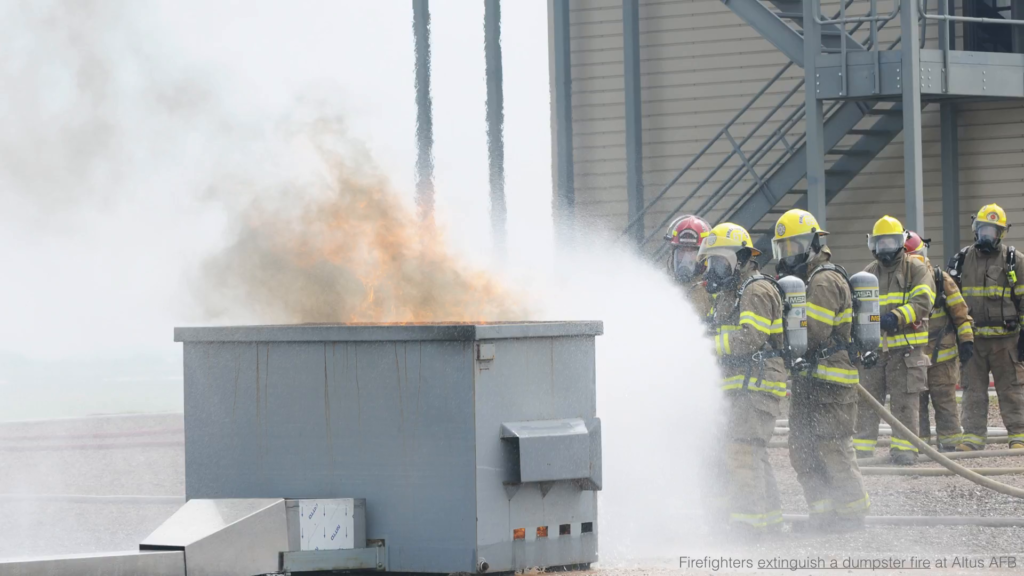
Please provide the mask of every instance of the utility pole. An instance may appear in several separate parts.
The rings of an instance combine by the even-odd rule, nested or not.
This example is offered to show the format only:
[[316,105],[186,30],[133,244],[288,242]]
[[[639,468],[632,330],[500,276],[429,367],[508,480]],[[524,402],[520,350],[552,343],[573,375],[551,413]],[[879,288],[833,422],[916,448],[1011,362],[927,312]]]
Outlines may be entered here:
[[432,104],[430,92],[430,20],[428,0],[412,0],[413,10],[413,24],[415,43],[415,81],[417,112],[417,164],[416,202],[420,218],[425,221],[433,218],[434,209],[433,154]]

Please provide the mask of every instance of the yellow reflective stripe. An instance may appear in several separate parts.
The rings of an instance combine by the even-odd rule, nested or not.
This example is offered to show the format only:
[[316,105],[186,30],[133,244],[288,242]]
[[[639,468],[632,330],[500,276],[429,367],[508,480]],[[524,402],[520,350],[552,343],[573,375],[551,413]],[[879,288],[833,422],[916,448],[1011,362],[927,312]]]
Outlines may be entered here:
[[[751,378],[747,386],[747,390],[769,393],[781,397],[785,397],[786,393],[786,382],[777,382],[760,379]],[[732,376],[724,379],[721,389],[726,391],[731,390],[743,389],[744,374]]]
[[885,337],[885,343],[889,348],[913,345],[926,345],[928,342],[928,332],[923,332],[909,333]]
[[764,528],[767,524],[766,519],[766,515],[762,514],[752,514],[730,513],[730,521],[747,524],[755,528]]
[[921,294],[926,294],[929,299],[929,307],[933,306],[935,299],[935,292],[931,288],[926,285],[922,284],[915,287],[909,292],[908,298],[912,298],[917,296]]
[[936,318],[945,317],[946,315],[945,309],[942,308],[936,309],[933,308],[931,315],[931,318]]
[[813,374],[815,378],[826,381],[844,384],[855,384],[859,383],[859,372],[855,370],[831,367],[827,367],[819,364],[816,367]]
[[940,349],[938,354],[936,358],[936,362],[939,363],[945,362],[953,359],[957,357],[958,351],[956,347],[951,347],[949,348]]
[[854,438],[853,441],[854,448],[859,451],[873,452],[877,444],[877,440],[873,439],[860,439]]
[[947,305],[952,306],[964,303],[964,299],[961,293],[957,293],[950,296],[947,296],[946,301]]
[[853,315],[852,308],[847,308],[837,315],[835,321],[835,325],[839,325],[847,323],[852,323]]
[[974,329],[975,335],[985,337],[992,337],[1012,335],[1016,331],[1009,330],[1002,326],[996,326],[992,327],[978,327]]
[[904,293],[900,292],[891,293],[880,295],[879,299],[879,303],[882,307],[888,304],[902,304],[904,301]]
[[1008,287],[994,286],[965,286],[961,288],[961,293],[966,296],[983,297],[1009,297],[1011,293],[1011,289]]
[[831,326],[835,326],[835,314],[830,310],[816,305],[812,303],[807,303],[806,313],[808,318],[818,321],[826,325]]
[[891,449],[907,451],[918,452],[918,449],[909,442],[909,441],[893,437],[891,440]]
[[838,514],[843,515],[855,514],[870,509],[870,501],[869,496],[866,492],[862,498],[852,502],[840,505],[837,508]]
[[776,524],[781,523],[783,520],[782,510],[774,510],[769,512],[765,515],[766,519],[766,524],[770,526]]
[[731,350],[729,342],[729,332],[715,336],[715,347],[716,355],[721,356],[731,354]]
[[981,445],[985,445],[985,438],[977,435],[966,433],[962,435],[962,442],[970,444]]
[[944,435],[938,436],[938,444],[947,446],[960,444],[962,441],[962,434],[955,434],[953,435]]
[[809,512],[812,514],[821,514],[829,512],[833,510],[833,502],[829,499],[825,499],[814,502],[809,505]]
[[1013,434],[1008,436],[1008,441],[1017,441],[1024,440],[1024,434]]
[[905,320],[905,323],[910,324],[916,322],[917,316],[913,306],[909,304],[905,304],[897,308],[896,311],[902,314]]
[[957,329],[957,334],[962,337],[973,334],[972,328],[970,322],[963,322]]
[[1013,289],[1013,291],[1014,295],[1020,297],[1020,296],[1024,296],[1024,285],[1016,285]]
[[739,325],[749,325],[766,334],[771,334],[771,321],[750,311],[743,311],[740,315]]

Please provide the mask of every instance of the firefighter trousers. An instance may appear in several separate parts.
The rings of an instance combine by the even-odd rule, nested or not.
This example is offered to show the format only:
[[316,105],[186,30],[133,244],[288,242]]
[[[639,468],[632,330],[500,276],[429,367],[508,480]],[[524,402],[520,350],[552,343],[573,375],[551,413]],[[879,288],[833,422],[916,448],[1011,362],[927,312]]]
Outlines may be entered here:
[[962,412],[964,429],[963,442],[977,449],[984,448],[987,434],[989,398],[988,394],[989,374],[991,372],[995,385],[1001,417],[1009,435],[1009,442],[1024,442],[1024,394],[1021,389],[1024,382],[1024,363],[1018,362],[1016,349],[1017,335],[1006,337],[976,339],[974,355],[966,367],[967,386],[963,393]]
[[[902,348],[882,353],[877,365],[869,369],[860,369],[860,381],[864,388],[884,406],[887,395],[890,399],[890,410],[896,418],[916,435],[918,431],[919,421],[920,394],[927,390],[927,369],[930,362],[920,349],[916,350]],[[880,417],[866,401],[860,400],[857,413],[856,433],[853,441],[855,450],[862,456],[873,454],[877,443]],[[890,451],[918,451],[909,440],[894,429]]]
[[851,441],[857,414],[857,393],[852,387],[829,383],[805,377],[796,377],[793,382],[789,416],[790,431],[789,440],[790,460],[802,488],[811,515],[865,516],[869,507],[869,500],[864,488]]
[[956,387],[960,380],[960,359],[954,359],[931,366],[928,370],[928,390],[920,395],[919,437],[927,440],[931,435],[931,427],[928,407],[929,399],[934,407],[935,414],[937,443],[940,447],[952,449],[962,441],[962,433],[956,396]]
[[779,410],[779,399],[763,392],[740,390],[726,395],[728,440],[725,452],[725,466],[728,476],[727,494],[730,524],[746,529],[758,530],[779,527],[782,521],[781,500],[773,470],[769,460],[767,445],[772,437]]

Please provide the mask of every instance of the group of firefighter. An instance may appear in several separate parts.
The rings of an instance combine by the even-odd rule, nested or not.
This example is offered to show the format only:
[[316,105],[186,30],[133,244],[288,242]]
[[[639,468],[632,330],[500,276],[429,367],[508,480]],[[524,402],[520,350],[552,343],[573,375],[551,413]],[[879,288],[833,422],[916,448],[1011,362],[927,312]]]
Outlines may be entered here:
[[[874,260],[862,272],[851,275],[833,260],[822,229],[812,214],[802,210],[789,210],[776,222],[771,249],[777,277],[760,274],[756,249],[747,230],[730,222],[712,227],[698,216],[682,216],[673,222],[665,238],[671,248],[668,267],[707,326],[720,364],[726,405],[726,443],[719,463],[722,519],[729,529],[754,536],[782,528],[781,503],[767,449],[777,426],[782,400],[789,395],[789,456],[810,510],[808,526],[815,531],[848,531],[862,528],[870,505],[856,460],[873,456],[878,440],[880,416],[857,394],[858,383],[884,405],[887,395],[892,415],[921,438],[932,442],[928,403],[933,404],[936,422],[934,441],[940,451],[974,451],[986,447],[991,373],[1010,449],[1024,449],[1024,336],[1021,332],[1024,274],[1013,247],[1002,242],[1009,227],[1004,209],[992,203],[980,209],[973,221],[974,243],[960,250],[945,270],[928,261],[928,242],[890,216],[880,218],[866,241]],[[895,465],[914,465],[918,450],[898,429],[892,431],[889,457]],[[956,386],[963,388],[962,405],[958,411]]]

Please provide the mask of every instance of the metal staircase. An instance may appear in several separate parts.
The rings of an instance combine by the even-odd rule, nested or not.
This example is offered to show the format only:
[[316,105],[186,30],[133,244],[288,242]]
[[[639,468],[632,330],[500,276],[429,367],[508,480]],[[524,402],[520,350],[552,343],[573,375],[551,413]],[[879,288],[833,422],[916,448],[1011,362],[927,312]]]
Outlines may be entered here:
[[[878,13],[877,0],[843,0],[833,18],[821,18],[817,0],[770,0],[722,0],[727,7],[790,59],[670,181],[627,226],[627,232],[647,214],[663,216],[643,240],[642,247],[660,257],[666,246],[651,247],[651,242],[660,238],[669,222],[680,213],[696,213],[714,222],[731,221],[746,227],[766,254],[775,217],[794,207],[807,208],[810,195],[815,201],[810,209],[822,218],[825,204],[831,201],[903,130],[906,117],[913,128],[907,138],[919,148],[906,148],[912,171],[916,151],[917,173],[906,176],[909,225],[921,227],[920,108],[931,102],[960,99],[1024,98],[1024,55],[950,51],[948,21],[970,19],[946,15],[946,0],[939,0],[939,15],[928,15],[926,0],[894,0],[892,13]],[[812,136],[825,176],[808,179],[808,134],[795,129],[807,118],[806,101],[825,103],[820,130]],[[803,69],[811,56],[815,95],[805,94],[805,82],[787,76],[795,84],[772,105],[768,101],[794,65]],[[903,34],[892,43],[880,47],[879,31],[902,15],[901,11],[910,12],[913,25],[900,21]],[[913,36],[911,62],[920,63],[919,75],[912,81],[900,72],[905,60],[901,38]],[[668,193],[692,171],[707,170],[707,174],[679,197],[672,198]],[[940,20],[940,50],[923,49],[928,21]],[[804,22],[807,15],[816,15],[813,37],[820,33],[820,45],[810,50],[805,45]],[[767,112],[741,139],[737,135],[753,110],[767,108]],[[904,102],[916,102],[911,114],[904,114]],[[724,159],[710,167],[712,156],[722,153]],[[853,4],[859,4],[859,15],[847,15]],[[917,98],[906,96],[912,83]],[[798,188],[802,182],[812,182],[804,188]],[[912,202],[917,202],[915,219]]]

